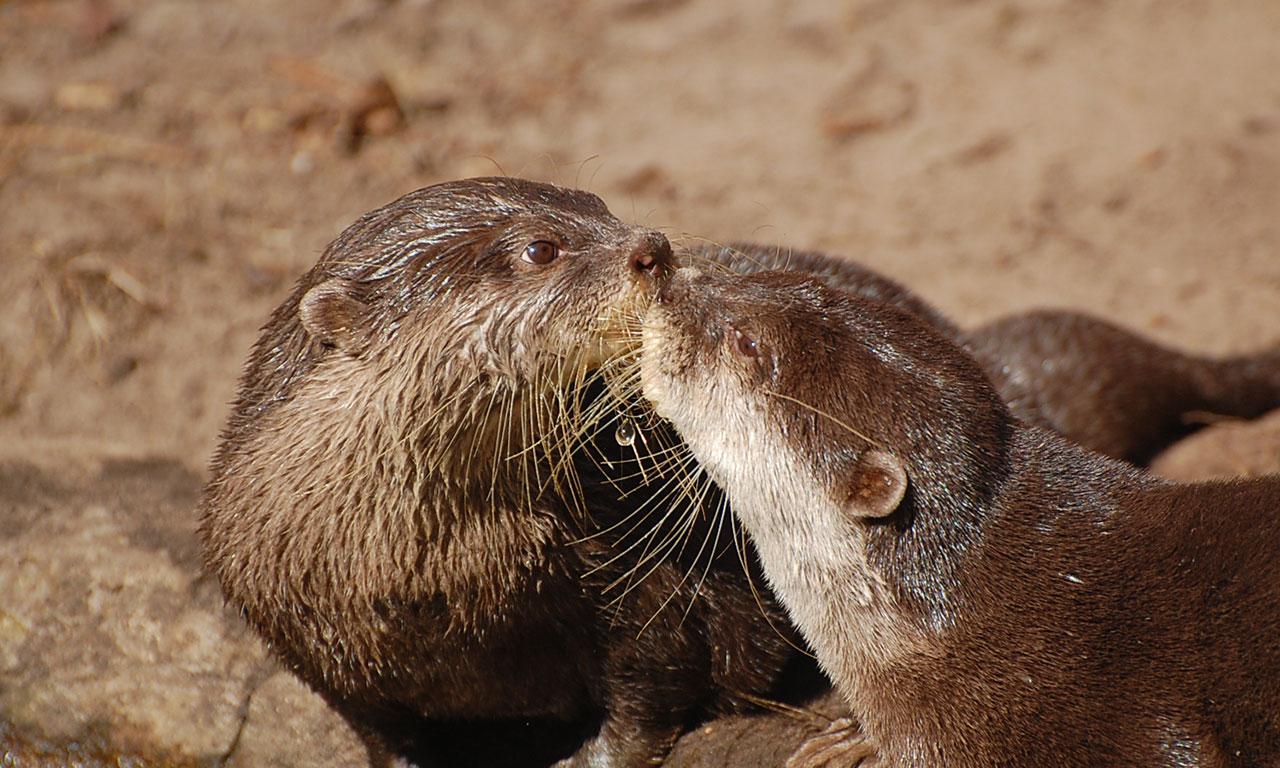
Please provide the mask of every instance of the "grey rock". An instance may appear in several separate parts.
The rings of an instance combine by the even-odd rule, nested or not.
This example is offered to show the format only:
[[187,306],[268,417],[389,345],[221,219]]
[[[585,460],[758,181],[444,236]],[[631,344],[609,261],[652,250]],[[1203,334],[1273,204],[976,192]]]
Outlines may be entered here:
[[[225,606],[216,584],[200,575],[194,511],[201,481],[174,462],[108,460],[51,467],[12,461],[0,465],[0,718],[17,728],[36,733],[53,742],[107,741],[106,747],[123,751],[164,752],[217,762],[240,751],[272,757],[243,765],[358,765],[364,760],[357,741],[314,694],[302,689],[281,698],[277,678],[284,677],[261,644]],[[345,761],[297,760],[299,734],[324,733],[327,743],[346,741]]]

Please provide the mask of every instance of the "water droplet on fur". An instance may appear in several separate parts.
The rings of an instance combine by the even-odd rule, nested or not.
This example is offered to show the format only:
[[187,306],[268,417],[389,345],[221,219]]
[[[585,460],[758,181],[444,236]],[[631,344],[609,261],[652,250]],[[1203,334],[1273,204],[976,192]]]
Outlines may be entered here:
[[619,423],[615,433],[615,439],[618,444],[625,447],[629,447],[633,445],[636,439],[637,434],[637,430],[634,422],[624,417]]

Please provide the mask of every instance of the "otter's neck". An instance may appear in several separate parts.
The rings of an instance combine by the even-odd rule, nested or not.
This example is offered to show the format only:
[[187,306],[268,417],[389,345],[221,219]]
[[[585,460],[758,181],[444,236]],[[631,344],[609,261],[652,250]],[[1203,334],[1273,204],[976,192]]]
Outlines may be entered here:
[[957,386],[953,403],[939,397],[938,410],[899,414],[898,431],[886,441],[903,463],[908,476],[908,488],[897,510],[889,518],[865,522],[869,566],[886,581],[904,611],[926,627],[939,630],[951,625],[967,558],[983,546],[988,534],[990,512],[1013,473],[1013,454],[1020,426],[990,387],[976,387],[967,392]]

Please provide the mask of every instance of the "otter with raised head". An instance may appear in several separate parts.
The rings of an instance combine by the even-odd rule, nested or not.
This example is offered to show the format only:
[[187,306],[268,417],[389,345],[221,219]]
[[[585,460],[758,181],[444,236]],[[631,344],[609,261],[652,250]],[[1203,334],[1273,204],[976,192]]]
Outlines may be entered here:
[[[446,183],[419,190],[362,217],[338,237],[271,317],[251,355],[200,506],[205,566],[280,659],[348,719],[368,743],[375,764],[403,757],[426,764],[544,765],[578,746],[567,764],[598,767],[656,765],[679,734],[703,715],[765,693],[792,650],[760,607],[740,567],[689,580],[678,565],[661,564],[617,606],[603,587],[635,567],[640,554],[614,548],[607,535],[585,535],[627,514],[615,491],[581,479],[567,453],[590,371],[614,353],[609,338],[643,309],[673,266],[669,243],[660,233],[620,222],[595,195],[517,179],[489,178]],[[568,724],[562,741],[540,744],[556,723]]]
[[736,277],[682,271],[669,281],[644,322],[641,373],[645,393],[729,497],[733,510],[756,544],[769,581],[858,717],[864,731],[835,732],[797,763],[821,763],[833,750],[876,755],[879,766],[1275,766],[1280,753],[1280,478],[1179,485],[1079,448],[1048,430],[1016,421],[975,360],[913,313],[838,291],[791,272]]
[[822,254],[740,242],[724,246],[700,243],[689,248],[692,263],[707,262],[744,274],[779,268],[812,274],[829,286],[910,310],[976,357],[1017,418],[1050,428],[1084,447],[1140,464],[1215,417],[1253,418],[1280,407],[1280,345],[1255,354],[1218,358],[1190,354],[1161,345],[1099,318],[1071,311],[1041,310],[1010,316],[965,332],[905,287],[858,264]]

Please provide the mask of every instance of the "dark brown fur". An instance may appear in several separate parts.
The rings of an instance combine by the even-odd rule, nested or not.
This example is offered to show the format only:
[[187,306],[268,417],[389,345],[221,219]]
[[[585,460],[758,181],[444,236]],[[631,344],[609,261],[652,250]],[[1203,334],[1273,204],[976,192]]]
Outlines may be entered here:
[[1280,478],[1179,485],[1077,447],[1047,430],[1016,421],[973,358],[913,313],[830,289],[793,273],[746,276],[676,275],[645,322],[644,389],[726,493],[756,544],[769,579],[859,717],[883,767],[1263,766],[1280,759]]
[[[540,765],[552,760],[561,743],[535,744],[561,732],[577,749],[572,763],[597,767],[658,763],[679,733],[706,712],[735,707],[747,695],[766,693],[791,650],[768,625],[740,567],[686,581],[680,563],[664,563],[617,607],[603,588],[635,565],[638,554],[617,551],[609,535],[583,536],[625,517],[630,508],[610,489],[556,469],[577,407],[575,385],[609,350],[600,347],[609,324],[644,305],[671,265],[668,242],[658,232],[622,224],[593,194],[496,177],[427,187],[363,216],[336,239],[269,320],[246,366],[242,386],[212,466],[200,512],[205,565],[279,658],[341,711],[365,737],[377,762],[394,755],[451,765]],[[563,255],[546,265],[522,262],[525,245],[541,240],[557,245]]]
[[962,331],[908,289],[860,265],[824,255],[745,243],[721,247],[702,244],[692,248],[693,262],[707,260],[745,274],[776,268],[813,274],[832,287],[911,310],[975,356],[1017,417],[1055,430],[1082,446],[1143,465],[1166,446],[1196,430],[1214,416],[1253,418],[1280,406],[1280,346],[1259,354],[1219,359],[1193,355],[1164,347],[1106,321],[1075,312],[1035,311],[999,320],[970,331]]

